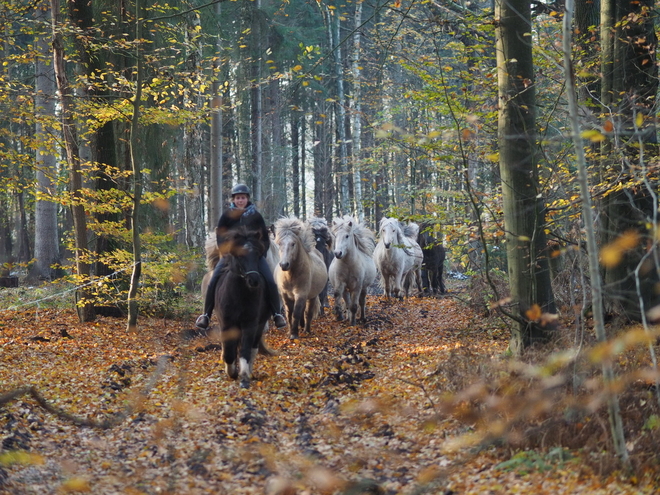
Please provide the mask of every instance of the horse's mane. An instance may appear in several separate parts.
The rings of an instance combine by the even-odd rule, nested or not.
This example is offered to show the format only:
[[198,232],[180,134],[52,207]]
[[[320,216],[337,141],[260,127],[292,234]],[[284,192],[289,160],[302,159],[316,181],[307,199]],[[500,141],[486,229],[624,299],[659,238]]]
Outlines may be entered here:
[[410,239],[417,241],[418,236],[420,231],[420,227],[417,223],[411,222],[404,226],[401,221],[396,218],[392,217],[382,217],[380,223],[381,228],[384,223],[395,223],[397,226],[397,234],[398,240],[401,244],[403,242],[402,235]]
[[[217,244],[217,238],[215,233],[210,233],[205,242],[206,261],[205,262],[207,269],[211,271],[214,270],[220,259],[220,250]],[[241,233],[247,236],[254,235],[257,239],[261,236],[258,230],[247,230],[243,229]],[[227,234],[228,238],[234,235],[239,235],[238,232],[231,231]],[[259,238],[259,242],[261,245],[261,250],[265,249],[265,247]]]
[[365,226],[361,224],[350,215],[344,215],[344,218],[334,218],[332,231],[335,236],[337,232],[344,229],[351,229],[355,237],[356,245],[360,251],[370,256],[372,255],[376,244],[375,237],[372,231]]
[[307,220],[312,230],[315,235],[322,235],[330,243],[333,239],[333,235],[329,228],[326,218],[318,217],[314,216]]
[[320,231],[324,230],[328,230],[328,226],[327,221],[325,218],[313,216],[307,220],[312,228]]
[[412,222],[403,227],[405,228],[403,230],[405,236],[411,239],[416,240],[418,236],[420,229],[419,225],[413,222]]
[[219,249],[218,251],[217,241],[215,233],[211,233],[207,238],[205,243],[206,261],[205,263],[208,270],[213,270],[217,264],[220,258]]
[[315,243],[314,236],[310,227],[306,225],[303,221],[292,215],[291,216],[278,219],[275,223],[276,239],[278,239],[286,235],[297,235],[300,239],[305,249],[308,253],[315,249]]

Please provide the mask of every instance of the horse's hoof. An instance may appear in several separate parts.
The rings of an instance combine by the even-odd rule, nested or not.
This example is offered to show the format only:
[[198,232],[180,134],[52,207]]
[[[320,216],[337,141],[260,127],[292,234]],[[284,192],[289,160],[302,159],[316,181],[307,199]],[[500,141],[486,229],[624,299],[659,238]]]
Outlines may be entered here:
[[240,387],[244,389],[249,389],[250,387],[250,382],[249,380],[241,379],[240,383]]
[[226,364],[225,367],[226,374],[232,379],[236,379],[238,376],[238,370],[234,362],[231,364]]
[[296,340],[299,339],[299,335],[297,334],[293,335],[295,334],[290,334],[289,338],[292,340]]

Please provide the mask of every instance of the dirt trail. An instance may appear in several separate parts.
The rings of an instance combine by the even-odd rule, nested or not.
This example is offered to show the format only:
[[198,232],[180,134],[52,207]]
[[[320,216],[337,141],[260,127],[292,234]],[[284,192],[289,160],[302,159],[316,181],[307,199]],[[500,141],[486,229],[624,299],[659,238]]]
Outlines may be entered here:
[[[266,340],[280,353],[273,358],[258,357],[252,388],[244,390],[225,376],[216,343],[205,337],[181,338],[190,334],[188,322],[142,319],[139,335],[126,334],[124,320],[103,318],[92,324],[79,324],[71,312],[40,312],[37,332],[32,322],[35,313],[2,313],[0,392],[32,383],[54,404],[74,414],[97,419],[120,412],[128,403],[139,406],[123,423],[109,430],[76,427],[43,411],[30,399],[14,401],[1,410],[0,424],[3,452],[19,450],[29,453],[0,469],[0,492],[16,494],[50,494],[88,490],[94,494],[157,493],[196,494],[290,494],[343,493],[347,494],[510,493],[511,486],[539,483],[537,490],[554,477],[545,474],[525,479],[491,469],[498,461],[494,451],[484,451],[477,456],[447,452],[447,441],[470,427],[436,414],[435,406],[445,393],[469,385],[468,377],[487,362],[495,363],[507,348],[506,335],[482,330],[478,318],[452,297],[389,301],[370,295],[367,326],[351,327],[327,314],[313,323],[313,335],[291,342],[286,331],[271,330]],[[580,476],[564,472],[548,488],[548,493]],[[154,377],[158,381],[145,400],[136,399],[137,393]],[[165,371],[155,377],[156,362],[165,355]]]

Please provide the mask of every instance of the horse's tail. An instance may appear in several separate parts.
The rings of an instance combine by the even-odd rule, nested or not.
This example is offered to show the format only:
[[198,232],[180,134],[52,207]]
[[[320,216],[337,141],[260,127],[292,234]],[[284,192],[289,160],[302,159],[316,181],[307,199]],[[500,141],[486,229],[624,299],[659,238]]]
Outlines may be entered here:
[[[258,348],[258,352],[260,355],[267,356],[275,356],[279,355],[279,352],[270,347],[265,340],[265,339],[262,335],[262,337],[259,342]],[[268,325],[267,322],[266,325]]]
[[208,236],[205,243],[206,261],[206,266],[208,270],[212,271],[218,263],[220,256],[217,244],[217,240],[214,234]]

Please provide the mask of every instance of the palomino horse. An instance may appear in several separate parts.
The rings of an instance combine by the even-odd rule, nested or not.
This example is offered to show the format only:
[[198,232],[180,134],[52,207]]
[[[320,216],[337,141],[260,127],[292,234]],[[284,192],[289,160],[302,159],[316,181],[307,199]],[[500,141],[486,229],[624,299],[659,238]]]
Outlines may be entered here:
[[332,230],[335,237],[334,250],[335,257],[332,262],[329,269],[329,278],[334,289],[335,311],[338,320],[344,320],[344,311],[341,306],[343,298],[346,308],[351,314],[350,321],[351,325],[356,325],[357,315],[359,310],[361,323],[366,321],[365,309],[367,290],[376,278],[376,269],[372,256],[375,245],[374,235],[368,228],[358,223],[352,216],[346,215],[342,218],[336,218],[333,222]]
[[[334,257],[332,250],[333,242],[334,238],[328,227],[326,218],[312,217],[308,221],[315,239],[315,247],[321,254],[327,269],[328,269]],[[320,305],[320,311],[321,315],[324,315],[324,308],[329,307],[328,296],[328,284],[327,282],[324,288],[319,295]]]
[[222,249],[225,262],[224,270],[216,286],[215,295],[215,310],[221,325],[222,354],[227,375],[233,379],[239,378],[241,387],[248,388],[252,377],[254,362],[262,340],[264,329],[271,313],[267,298],[267,289],[263,276],[258,272],[259,259],[264,255],[265,247],[259,232],[251,231],[243,228],[230,232],[227,237],[227,243]]
[[380,273],[386,297],[396,297],[403,300],[404,293],[407,298],[413,279],[417,282],[418,290],[422,289],[421,276],[421,268],[423,260],[423,253],[416,240],[419,230],[418,224],[412,223],[404,228],[397,218],[383,217],[380,222],[380,239],[374,251],[374,259]]
[[310,227],[297,218],[290,216],[276,221],[275,226],[276,235],[275,242],[279,248],[280,262],[275,270],[274,275],[287,312],[287,316],[291,331],[290,338],[295,339],[299,337],[299,327],[303,326],[308,335],[311,331],[311,321],[318,311],[319,301],[318,296],[325,286],[328,278],[326,266],[319,252],[315,248],[313,235]]

